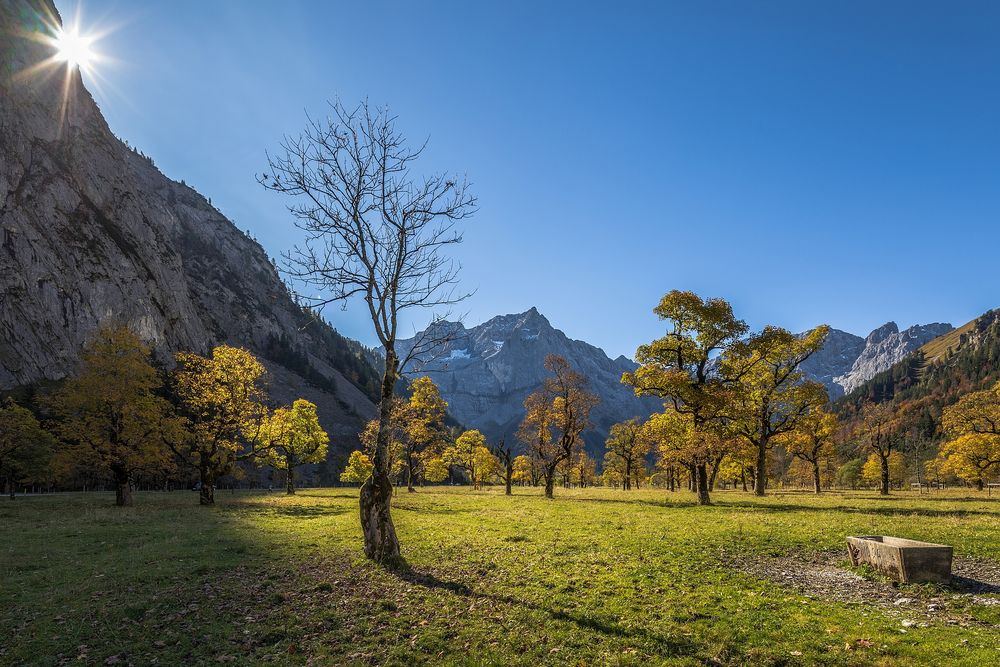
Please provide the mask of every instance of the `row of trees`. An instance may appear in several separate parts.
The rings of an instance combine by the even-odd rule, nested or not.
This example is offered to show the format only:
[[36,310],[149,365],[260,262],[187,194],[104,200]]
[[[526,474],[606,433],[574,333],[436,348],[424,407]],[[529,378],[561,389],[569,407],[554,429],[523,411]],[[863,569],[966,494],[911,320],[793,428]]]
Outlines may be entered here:
[[150,348],[131,330],[121,327],[102,329],[83,351],[79,370],[40,402],[48,418],[43,426],[31,412],[7,399],[0,409],[0,472],[7,480],[12,497],[15,484],[22,479],[54,474],[67,476],[82,469],[114,482],[117,506],[132,505],[136,476],[168,476],[183,466],[198,473],[201,504],[214,504],[214,490],[219,479],[237,471],[237,462],[246,461],[270,465],[285,472],[287,493],[295,493],[295,470],[302,465],[325,460],[329,438],[320,425],[315,404],[300,398],[288,406],[271,407],[265,387],[266,368],[249,351],[225,345],[214,348],[208,357],[186,352],[176,354],[177,367],[167,375],[153,365]]

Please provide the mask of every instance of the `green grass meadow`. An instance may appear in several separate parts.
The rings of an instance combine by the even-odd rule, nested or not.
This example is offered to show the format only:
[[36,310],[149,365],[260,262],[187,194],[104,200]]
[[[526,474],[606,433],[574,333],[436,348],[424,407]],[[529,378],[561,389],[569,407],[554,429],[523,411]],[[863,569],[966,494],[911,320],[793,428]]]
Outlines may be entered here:
[[[953,601],[950,616],[923,626],[901,627],[902,613],[890,608],[820,599],[731,567],[732,558],[799,555],[843,549],[848,534],[888,534],[955,545],[956,556],[1000,560],[1000,499],[974,493],[900,494],[886,500],[869,493],[776,493],[761,500],[740,492],[716,492],[713,507],[695,507],[692,494],[659,490],[557,489],[557,499],[547,502],[537,489],[518,489],[508,498],[501,489],[434,488],[396,495],[393,511],[406,563],[383,569],[363,559],[355,489],[304,490],[295,495],[217,492],[217,507],[201,508],[194,492],[138,493],[135,508],[114,508],[111,494],[61,494],[0,502],[0,664],[67,665],[316,664],[589,665],[1000,664],[1000,606]],[[903,586],[900,594],[921,599],[942,593],[927,586]]]

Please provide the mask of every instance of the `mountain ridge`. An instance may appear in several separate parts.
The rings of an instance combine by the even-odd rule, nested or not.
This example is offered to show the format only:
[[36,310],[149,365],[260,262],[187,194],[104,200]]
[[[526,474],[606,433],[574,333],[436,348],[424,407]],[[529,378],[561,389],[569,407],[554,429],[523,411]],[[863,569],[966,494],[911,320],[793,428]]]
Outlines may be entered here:
[[[660,407],[662,402],[650,397],[636,397],[632,389],[619,383],[622,373],[636,369],[636,364],[622,355],[613,360],[600,348],[585,341],[571,338],[553,324],[533,306],[524,312],[495,316],[469,329],[461,322],[442,321],[431,325],[452,336],[434,355],[418,355],[403,371],[409,376],[428,375],[438,384],[453,416],[464,425],[479,429],[492,439],[512,440],[523,415],[523,401],[529,393],[540,386],[547,373],[543,366],[545,355],[552,353],[565,357],[574,368],[586,376],[591,388],[602,400],[593,413],[594,427],[583,434],[591,455],[599,456],[607,433],[613,423],[633,417],[644,417]],[[426,329],[412,338],[396,342],[400,355],[405,358],[411,351],[416,341],[426,334]]]

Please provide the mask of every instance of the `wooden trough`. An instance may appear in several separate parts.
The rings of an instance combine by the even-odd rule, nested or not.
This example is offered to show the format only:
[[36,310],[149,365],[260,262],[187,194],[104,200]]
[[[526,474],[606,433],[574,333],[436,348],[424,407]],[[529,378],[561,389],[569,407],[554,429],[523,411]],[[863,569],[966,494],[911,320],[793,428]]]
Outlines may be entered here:
[[904,583],[917,582],[937,582],[946,583],[950,581],[953,552],[953,548],[949,546],[887,536],[847,536],[849,554],[852,565],[868,564],[880,572]]

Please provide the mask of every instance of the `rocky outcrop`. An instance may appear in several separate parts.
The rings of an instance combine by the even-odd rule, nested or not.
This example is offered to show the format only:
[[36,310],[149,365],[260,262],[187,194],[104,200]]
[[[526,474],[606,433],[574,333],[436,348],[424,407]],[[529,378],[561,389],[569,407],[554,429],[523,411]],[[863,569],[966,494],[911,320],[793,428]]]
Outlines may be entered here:
[[0,4],[0,34],[4,34],[0,62],[0,389],[63,377],[74,369],[82,345],[98,327],[111,323],[127,324],[154,345],[159,358],[167,364],[176,350],[204,352],[222,341],[243,346],[270,360],[274,398],[283,401],[306,393],[319,403],[324,424],[334,436],[355,437],[361,420],[375,411],[365,389],[374,372],[358,345],[337,335],[326,324],[314,320],[294,303],[271,261],[259,244],[243,233],[194,189],[165,177],[150,160],[114,137],[77,73],[63,65],[31,69],[51,56],[51,47],[36,38],[46,30],[40,17],[55,11],[44,3],[14,0]]
[[825,385],[831,399],[835,399],[844,394],[843,387],[834,380],[849,371],[865,349],[865,339],[856,335],[836,329],[831,329],[823,347],[804,362],[801,367],[806,376]]
[[[426,374],[432,377],[449,404],[449,412],[465,426],[478,428],[493,440],[504,437],[511,441],[524,414],[523,402],[527,395],[540,386],[547,373],[543,366],[546,355],[553,353],[564,357],[580,372],[588,378],[590,389],[602,399],[592,416],[594,427],[584,435],[591,455],[601,455],[604,440],[611,424],[636,416],[645,417],[662,405],[653,398],[637,398],[631,388],[620,384],[621,373],[635,369],[636,365],[622,355],[613,361],[601,349],[582,341],[568,338],[533,307],[524,313],[499,316],[468,330],[461,323],[443,322],[431,325],[438,328],[434,336],[447,332],[450,340],[431,357],[425,356],[410,363],[404,370],[410,376]],[[412,348],[415,341],[428,334],[422,331],[416,338],[398,342],[398,349],[404,358]]]
[[878,373],[888,369],[896,363],[928,342],[951,331],[953,327],[949,324],[941,323],[913,326],[901,332],[895,322],[889,322],[870,333],[865,342],[864,349],[847,372],[834,378],[834,382],[842,388],[844,393],[849,393]]
[[837,399],[893,365],[928,342],[951,331],[952,325],[939,323],[914,326],[900,332],[895,322],[889,322],[873,331],[865,338],[832,328],[824,347],[803,363],[802,368],[808,378],[822,383],[826,386],[831,399]]

